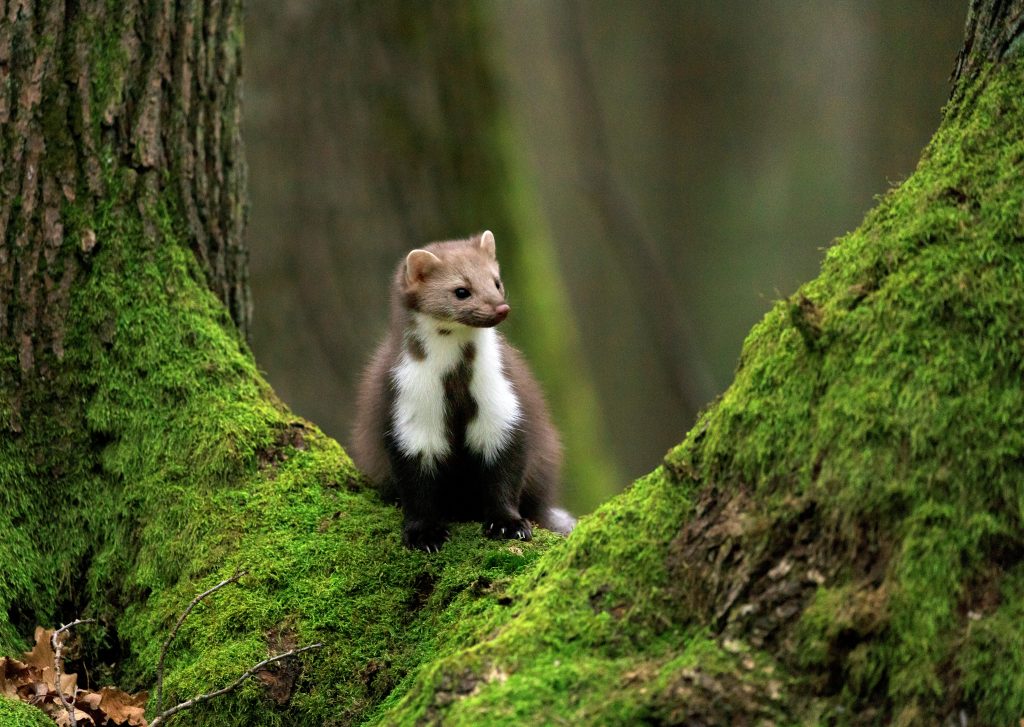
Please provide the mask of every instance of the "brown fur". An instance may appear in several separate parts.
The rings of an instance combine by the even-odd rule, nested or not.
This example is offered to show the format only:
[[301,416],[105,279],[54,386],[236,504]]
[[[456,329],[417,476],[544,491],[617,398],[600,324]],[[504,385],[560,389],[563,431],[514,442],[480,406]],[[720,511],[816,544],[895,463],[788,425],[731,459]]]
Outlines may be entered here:
[[[420,361],[426,354],[412,327],[412,311],[427,314],[439,324],[437,330],[444,336],[445,322],[488,328],[502,322],[508,309],[494,249],[479,235],[469,239],[433,243],[411,254],[397,266],[391,286],[391,327],[364,372],[359,389],[351,452],[358,465],[389,499],[398,495],[391,458],[385,443],[390,417],[390,374],[404,349]],[[521,354],[498,333],[505,377],[510,381],[519,399],[522,415],[514,466],[522,469],[516,500],[522,516],[549,527],[555,527],[548,519],[560,473],[561,451],[560,439],[552,423],[540,387],[531,374]],[[463,353],[463,362],[448,377],[445,386],[449,403],[468,398],[468,376],[474,353],[470,345]],[[463,419],[472,420],[476,404],[471,399],[463,406],[453,406]],[[462,433],[452,430],[453,422],[449,421],[449,438],[465,435],[466,420],[453,423]],[[472,293],[466,300],[456,299],[453,290],[464,287]]]
[[[440,262],[426,262],[424,268],[407,269],[408,258],[396,271],[394,285],[401,293],[399,298],[405,308],[430,315],[440,320],[452,321],[475,327],[494,326],[504,318],[496,318],[495,311],[499,305],[506,304],[499,266],[493,252],[481,247],[478,236],[467,240],[436,242],[421,249],[433,256]],[[461,287],[471,291],[471,298],[460,300],[452,296],[452,291]]]

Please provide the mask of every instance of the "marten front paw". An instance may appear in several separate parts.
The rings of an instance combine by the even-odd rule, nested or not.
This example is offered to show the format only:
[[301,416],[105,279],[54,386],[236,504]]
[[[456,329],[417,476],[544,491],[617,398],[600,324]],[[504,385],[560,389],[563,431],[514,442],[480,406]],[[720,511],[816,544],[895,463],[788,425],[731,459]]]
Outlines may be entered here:
[[405,523],[403,530],[403,542],[408,548],[423,550],[429,553],[435,553],[439,551],[444,542],[450,538],[450,533],[445,524],[417,521]]
[[527,520],[520,518],[513,518],[511,519],[501,519],[485,522],[483,528],[484,535],[493,539],[517,539],[527,541],[532,540],[532,532],[530,524]]

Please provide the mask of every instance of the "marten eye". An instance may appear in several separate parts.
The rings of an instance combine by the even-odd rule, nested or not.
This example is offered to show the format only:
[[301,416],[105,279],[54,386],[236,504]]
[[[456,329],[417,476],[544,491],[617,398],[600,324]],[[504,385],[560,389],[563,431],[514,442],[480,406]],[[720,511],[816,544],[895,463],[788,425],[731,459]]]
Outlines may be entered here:
[[500,290],[501,288],[501,283],[499,279],[495,279],[495,281],[496,289]]
[[471,294],[467,288],[462,287],[454,289],[454,293],[458,299],[463,300],[469,298]]

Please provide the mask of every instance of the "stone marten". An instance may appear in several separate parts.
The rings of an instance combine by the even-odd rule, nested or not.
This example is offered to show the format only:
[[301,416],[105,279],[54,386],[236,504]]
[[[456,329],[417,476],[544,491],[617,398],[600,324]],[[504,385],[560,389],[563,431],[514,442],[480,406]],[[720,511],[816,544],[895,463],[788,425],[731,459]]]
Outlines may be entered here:
[[354,460],[388,499],[398,499],[404,514],[403,541],[407,546],[435,553],[449,536],[448,522],[471,520],[483,522],[483,533],[492,538],[531,539],[531,522],[567,535],[576,522],[568,512],[554,505],[561,460],[561,446],[541,391],[521,355],[494,328],[510,314],[496,256],[494,235],[488,231],[468,239],[433,243],[410,252],[398,266],[391,289],[391,327],[364,372],[360,385],[352,443]]

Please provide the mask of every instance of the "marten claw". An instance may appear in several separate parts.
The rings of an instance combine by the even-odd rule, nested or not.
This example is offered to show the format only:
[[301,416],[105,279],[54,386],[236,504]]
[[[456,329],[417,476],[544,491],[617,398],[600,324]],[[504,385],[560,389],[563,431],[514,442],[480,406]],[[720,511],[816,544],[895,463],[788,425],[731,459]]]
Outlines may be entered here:
[[438,553],[444,542],[450,538],[450,532],[446,527],[419,522],[406,523],[403,533],[403,542],[407,547],[424,551],[428,553]]
[[525,541],[531,540],[532,536],[532,532],[529,523],[525,520],[520,518],[506,521],[500,521],[487,523],[483,529],[486,536],[493,539],[517,539]]

